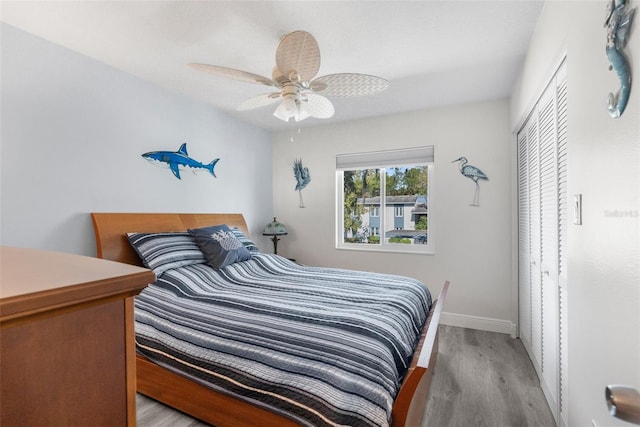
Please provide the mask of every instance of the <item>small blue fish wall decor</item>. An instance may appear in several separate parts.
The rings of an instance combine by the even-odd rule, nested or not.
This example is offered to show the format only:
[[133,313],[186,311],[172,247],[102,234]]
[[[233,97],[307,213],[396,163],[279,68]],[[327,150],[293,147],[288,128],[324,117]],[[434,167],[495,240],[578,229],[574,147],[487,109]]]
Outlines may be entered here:
[[302,160],[300,159],[295,159],[293,166],[294,176],[296,180],[296,185],[295,190],[299,192],[299,208],[305,208],[303,201],[301,191],[310,183],[311,179],[309,170],[307,167],[303,167]]
[[164,167],[168,167],[173,173],[176,178],[181,179],[180,171],[189,168],[195,173],[199,170],[206,170],[215,177],[214,167],[220,159],[216,158],[208,164],[201,163],[188,156],[186,144],[184,142],[176,152],[166,151],[157,151],[145,153],[141,156],[153,164]]
[[614,118],[620,117],[623,113],[625,109],[630,95],[631,87],[631,70],[628,60],[623,51],[627,43],[627,37],[632,26],[635,8],[628,8],[625,0],[609,0],[607,6],[607,14],[604,27],[605,26],[607,30],[607,35],[606,52],[610,65],[609,69],[615,71],[619,79],[621,86],[617,93],[610,93],[608,97],[608,108],[610,116]]

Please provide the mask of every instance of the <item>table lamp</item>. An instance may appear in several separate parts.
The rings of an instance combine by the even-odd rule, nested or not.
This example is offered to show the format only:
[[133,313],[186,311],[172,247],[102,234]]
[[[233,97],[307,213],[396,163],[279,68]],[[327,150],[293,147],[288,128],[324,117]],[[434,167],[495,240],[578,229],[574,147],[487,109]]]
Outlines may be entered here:
[[279,240],[278,236],[283,235],[287,235],[288,233],[285,226],[281,223],[276,220],[276,217],[274,217],[272,222],[267,225],[264,230],[262,234],[266,236],[272,236],[272,239],[274,247],[274,254],[277,254],[277,243],[280,239]]

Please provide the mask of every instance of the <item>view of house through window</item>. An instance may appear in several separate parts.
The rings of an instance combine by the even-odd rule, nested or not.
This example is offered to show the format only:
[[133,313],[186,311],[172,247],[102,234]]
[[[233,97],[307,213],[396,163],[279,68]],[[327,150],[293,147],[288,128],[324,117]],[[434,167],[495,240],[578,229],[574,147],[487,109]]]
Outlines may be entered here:
[[[431,146],[425,149],[397,150],[390,153],[384,152],[351,155],[347,158],[337,157],[339,204],[341,222],[338,232],[338,247],[373,249],[427,251],[429,244],[429,210],[430,204],[429,179],[430,171],[433,167],[433,151]],[[389,154],[389,159],[385,162],[385,154]]]

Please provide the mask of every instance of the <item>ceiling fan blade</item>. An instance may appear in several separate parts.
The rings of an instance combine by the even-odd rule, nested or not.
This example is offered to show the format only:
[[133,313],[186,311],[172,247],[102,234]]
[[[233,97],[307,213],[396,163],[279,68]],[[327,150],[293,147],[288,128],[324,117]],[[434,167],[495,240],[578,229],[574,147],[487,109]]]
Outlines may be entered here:
[[321,95],[312,93],[308,93],[304,95],[304,100],[300,104],[300,108],[306,112],[311,116],[316,118],[325,119],[329,118],[333,116],[335,111],[333,105],[330,100]]
[[348,97],[370,95],[384,90],[388,88],[389,82],[383,78],[370,75],[353,73],[339,73],[322,76],[314,80],[310,84],[310,89],[325,96]]
[[273,104],[279,101],[280,96],[280,92],[274,92],[256,96],[249,99],[243,102],[235,108],[239,111],[244,111],[258,108]]
[[189,63],[188,66],[195,69],[219,76],[251,83],[257,83],[269,86],[274,86],[274,82],[270,79],[259,75],[244,71],[226,67],[196,63]]
[[319,47],[315,39],[310,33],[303,31],[294,31],[284,36],[279,45],[276,52],[276,63],[277,67],[283,75],[293,82],[303,82],[311,80],[318,72],[320,65],[320,54]]

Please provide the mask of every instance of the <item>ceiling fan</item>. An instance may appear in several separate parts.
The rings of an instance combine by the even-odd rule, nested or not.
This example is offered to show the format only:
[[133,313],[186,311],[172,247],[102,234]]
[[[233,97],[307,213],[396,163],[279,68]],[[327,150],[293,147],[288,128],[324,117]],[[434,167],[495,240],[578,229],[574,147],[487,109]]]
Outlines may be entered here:
[[325,75],[314,79],[320,67],[320,52],[317,42],[310,33],[303,31],[294,31],[283,36],[276,50],[276,65],[273,70],[272,79],[244,71],[220,66],[196,63],[188,63],[190,67],[216,75],[246,82],[271,86],[278,90],[251,98],[238,105],[237,110],[242,111],[258,108],[280,102],[274,113],[275,117],[287,122],[293,118],[296,122],[311,117],[325,119],[334,116],[334,106],[327,97],[347,97],[369,95],[385,90],[390,84],[386,79],[370,75],[353,73],[341,73]]

